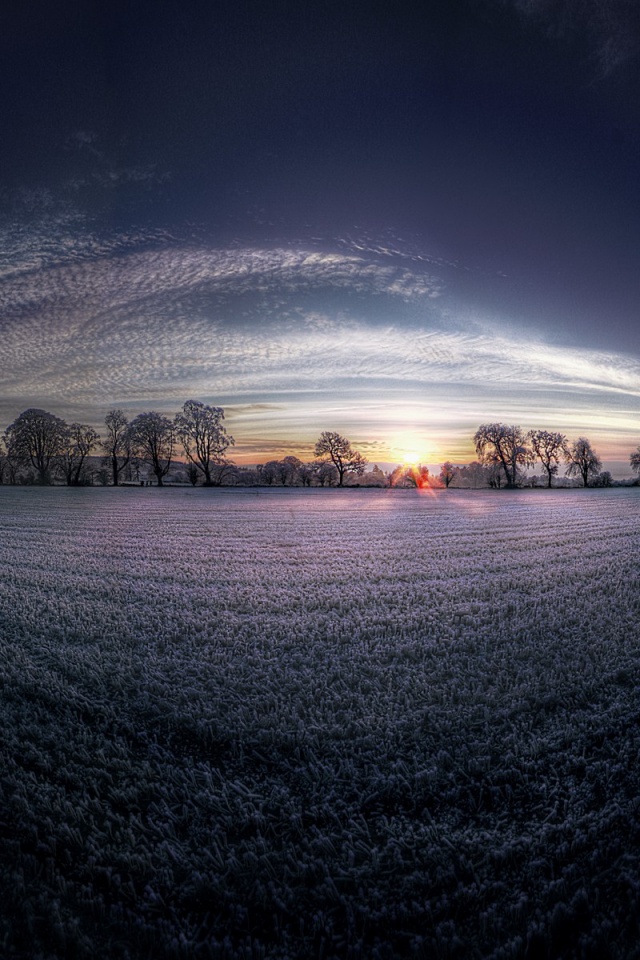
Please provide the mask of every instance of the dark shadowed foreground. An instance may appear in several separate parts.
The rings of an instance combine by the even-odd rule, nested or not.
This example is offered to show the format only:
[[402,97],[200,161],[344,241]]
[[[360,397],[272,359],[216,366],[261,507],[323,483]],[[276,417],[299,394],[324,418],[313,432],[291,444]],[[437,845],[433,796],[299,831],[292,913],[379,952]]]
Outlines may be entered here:
[[628,958],[640,955],[640,649],[640,489],[496,492],[152,490],[0,488],[1,866],[0,954],[9,958],[393,958]]

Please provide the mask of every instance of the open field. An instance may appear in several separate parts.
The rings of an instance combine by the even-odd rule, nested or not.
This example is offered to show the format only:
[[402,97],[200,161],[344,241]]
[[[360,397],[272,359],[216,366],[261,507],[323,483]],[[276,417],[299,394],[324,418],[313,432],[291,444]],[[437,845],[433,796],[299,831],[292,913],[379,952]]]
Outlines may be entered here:
[[0,487],[0,663],[2,772],[0,818],[0,956],[27,958],[446,958],[633,958],[640,952],[640,490],[490,491],[263,490],[49,489]]

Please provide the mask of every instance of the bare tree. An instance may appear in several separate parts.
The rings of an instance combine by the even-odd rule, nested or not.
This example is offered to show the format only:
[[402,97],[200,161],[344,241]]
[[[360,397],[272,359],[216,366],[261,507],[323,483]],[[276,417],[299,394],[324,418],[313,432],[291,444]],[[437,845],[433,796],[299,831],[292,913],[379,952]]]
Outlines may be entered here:
[[464,488],[471,488],[475,489],[485,487],[489,485],[491,472],[496,468],[488,466],[485,466],[477,461],[464,465],[458,467],[457,478],[457,483]]
[[272,460],[261,465],[260,474],[261,482],[267,485],[286,485],[287,472],[286,468],[282,461]]
[[286,472],[286,481],[288,485],[294,485],[301,479],[300,472],[304,465],[300,459],[292,455],[284,456],[282,463],[284,464]]
[[635,451],[631,453],[630,458],[630,464],[633,471],[640,474],[640,444]]
[[312,463],[301,463],[301,464],[297,471],[302,487],[310,487],[317,479],[317,466]]
[[20,482],[19,472],[22,462],[17,455],[5,446],[2,458],[2,462],[3,482],[14,485]]
[[178,414],[175,419],[177,434],[188,460],[202,472],[205,486],[213,485],[211,470],[212,465],[226,463],[225,453],[229,446],[234,444],[234,439],[227,432],[222,423],[224,412],[222,408],[210,406],[196,400],[189,400],[183,406],[182,413]]
[[337,485],[338,479],[338,472],[334,465],[329,461],[320,460],[322,461],[314,461],[312,465],[317,481],[321,487],[331,487]]
[[60,471],[69,486],[79,486],[83,481],[83,468],[87,457],[98,444],[100,439],[98,433],[88,425],[73,422],[68,429],[68,439],[57,460]]
[[613,477],[609,471],[602,471],[594,477],[592,485],[596,487],[611,487],[613,484]]
[[288,485],[295,485],[298,480],[301,479],[301,471],[304,466],[301,460],[294,456],[289,455],[280,460],[272,460],[267,462],[262,466],[261,475],[263,482],[270,485],[279,484],[283,486]]
[[486,472],[488,486],[493,489],[499,489],[502,487],[503,475],[500,463],[491,463],[486,468],[487,474]]
[[494,423],[481,425],[474,436],[476,451],[482,463],[488,465],[495,464],[503,468],[507,488],[513,488],[518,484],[518,466],[526,466],[535,461],[535,456],[527,445],[527,436],[519,426]]
[[361,476],[368,462],[361,454],[353,449],[349,441],[336,432],[324,431],[315,445],[315,456],[323,461],[332,463],[338,472],[338,486],[342,487],[346,476]]
[[553,477],[558,473],[560,460],[565,456],[567,445],[567,439],[565,435],[557,432],[551,432],[544,430],[531,430],[528,435],[534,454],[542,464],[547,476],[547,487],[551,489]]
[[129,464],[131,460],[131,448],[128,419],[121,409],[112,409],[107,414],[104,421],[107,429],[107,435],[101,446],[105,454],[105,464],[109,466],[113,485],[119,485],[120,476]]
[[590,442],[585,438],[580,438],[566,448],[565,458],[567,465],[566,476],[580,476],[584,487],[589,486],[589,479],[596,476],[600,471],[602,464],[600,459],[591,446]]
[[236,485],[238,481],[239,470],[236,464],[230,461],[226,461],[212,465],[211,470],[212,486],[232,485]]
[[173,422],[166,417],[156,412],[141,413],[132,421],[129,427],[131,448],[136,458],[150,466],[157,479],[158,486],[163,486],[163,479],[167,474],[171,466],[175,444],[175,427]]
[[257,486],[260,481],[260,474],[259,469],[251,467],[235,467],[235,475],[234,479],[237,484],[241,486]]
[[442,465],[439,478],[446,488],[448,488],[456,478],[458,473],[458,469],[455,465],[448,461],[447,461]]
[[195,487],[197,483],[200,476],[200,472],[194,463],[189,463],[186,468],[186,476],[191,485]]
[[31,465],[36,470],[38,483],[47,484],[51,482],[51,469],[65,448],[68,438],[68,427],[65,421],[46,411],[38,408],[29,408],[19,415],[5,430],[5,439],[8,456],[18,463]]

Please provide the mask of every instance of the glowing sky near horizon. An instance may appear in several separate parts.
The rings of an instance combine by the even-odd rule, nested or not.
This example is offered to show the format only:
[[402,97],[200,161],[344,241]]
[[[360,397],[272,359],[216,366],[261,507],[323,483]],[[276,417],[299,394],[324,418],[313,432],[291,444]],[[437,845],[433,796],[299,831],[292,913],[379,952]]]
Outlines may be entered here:
[[543,5],[464,0],[426,4],[426,21],[402,3],[393,17],[363,4],[325,16],[314,6],[295,12],[278,2],[259,29],[241,16],[242,3],[211,7],[194,0],[184,5],[84,11],[70,2],[66,20],[43,7],[35,21],[15,8],[0,38],[0,77],[13,92],[0,107],[5,130],[16,110],[23,120],[0,146],[6,180],[0,191],[0,429],[29,405],[100,426],[108,409],[119,406],[130,416],[152,408],[172,415],[189,398],[224,406],[238,463],[255,463],[290,452],[308,458],[321,430],[339,430],[372,462],[473,460],[472,436],[481,422],[501,421],[588,437],[619,476],[640,439],[640,340],[637,323],[640,190],[636,175],[640,146],[636,88],[640,24],[614,0],[603,20],[596,2],[585,4],[583,30],[564,35]]
[[44,406],[69,419],[86,418],[98,426],[109,406],[120,406],[131,416],[150,407],[172,414],[190,396],[225,406],[229,430],[237,437],[236,458],[249,463],[285,450],[309,454],[319,431],[336,428],[352,437],[371,460],[392,461],[420,451],[426,461],[472,457],[471,437],[479,423],[499,419],[576,434],[588,432],[605,453],[623,453],[635,439],[635,413],[640,395],[640,361],[620,353],[550,344],[531,331],[519,332],[454,308],[445,283],[432,272],[407,264],[402,257],[279,249],[204,250],[166,247],[149,253],[122,253],[42,270],[8,273],[3,282],[5,372],[0,413],[6,423],[26,405]]

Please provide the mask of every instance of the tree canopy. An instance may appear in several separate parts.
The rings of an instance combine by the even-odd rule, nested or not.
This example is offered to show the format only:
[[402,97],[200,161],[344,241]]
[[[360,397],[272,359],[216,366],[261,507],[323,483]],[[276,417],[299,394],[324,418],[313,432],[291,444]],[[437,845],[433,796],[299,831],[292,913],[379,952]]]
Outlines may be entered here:
[[94,448],[98,445],[100,439],[98,433],[89,425],[77,423],[72,423],[68,428],[68,438],[58,458],[61,470],[67,485],[78,486],[83,482],[83,470],[86,459]]
[[128,419],[121,409],[112,409],[107,414],[104,422],[107,429],[107,437],[102,441],[101,446],[105,454],[105,460],[111,471],[112,482],[115,487],[119,484],[120,476],[130,462],[131,458],[131,439]]
[[564,434],[557,432],[550,432],[546,430],[531,430],[528,435],[534,454],[540,461],[547,475],[547,486],[551,488],[553,477],[557,474],[561,458],[565,456],[567,447],[567,439]]
[[56,459],[61,456],[69,439],[69,428],[64,420],[42,409],[36,408],[29,408],[22,413],[10,424],[5,432],[8,455],[23,463],[28,463],[35,469],[39,483],[44,484],[51,482],[51,471]]
[[565,458],[567,463],[566,475],[571,476],[580,476],[584,487],[588,487],[590,478],[595,478],[602,466],[602,462],[586,438],[580,438],[566,448]]
[[[350,479],[364,476],[368,461],[346,437],[334,431],[323,431],[314,447],[314,460],[306,462],[291,454],[253,466],[238,466],[225,455],[235,441],[224,428],[224,409],[189,399],[173,418],[153,411],[138,414],[131,423],[121,409],[112,409],[106,414],[102,438],[90,424],[69,423],[45,410],[33,407],[21,412],[0,437],[0,483],[53,483],[62,480],[71,485],[94,483],[118,485],[136,479],[148,484],[153,473],[158,484],[187,482],[215,486],[221,485],[344,486]],[[500,423],[480,424],[473,438],[479,461],[463,464],[444,460],[438,474],[432,475],[426,466],[410,466],[404,463],[385,473],[376,466],[367,473],[363,482],[366,486],[449,487],[553,486],[562,458],[566,464],[567,485],[605,486],[619,483],[607,471],[601,472],[602,462],[585,436],[571,443],[563,433],[540,429],[525,431],[519,426]],[[632,471],[640,474],[640,445],[628,456]],[[544,478],[525,471],[538,460],[544,468]],[[97,446],[101,450],[101,464],[91,453]]]
[[205,486],[215,485],[215,475],[212,471],[212,465],[220,465],[226,462],[225,453],[229,446],[234,444],[234,438],[228,434],[223,424],[224,412],[221,407],[213,407],[196,400],[189,400],[183,405],[182,412],[176,415],[175,422],[177,434],[187,458],[203,474]]
[[338,474],[338,486],[343,486],[345,477],[349,475],[361,476],[368,461],[357,451],[353,449],[349,440],[336,432],[323,431],[315,446],[315,455],[319,460],[332,463]]
[[518,426],[499,423],[481,424],[474,437],[474,441],[479,460],[484,464],[492,464],[499,465],[504,471],[507,488],[514,488],[517,484],[519,466],[527,466],[535,461],[535,457],[527,443],[527,434]]
[[165,416],[156,412],[141,413],[131,422],[129,430],[132,450],[137,458],[150,466],[157,479],[158,486],[163,486],[163,479],[170,469],[173,457],[175,444],[175,430],[174,423]]

